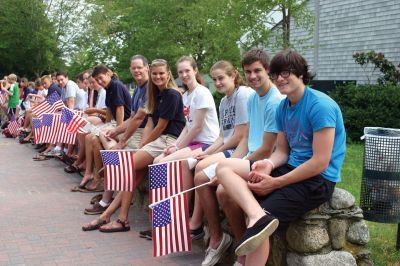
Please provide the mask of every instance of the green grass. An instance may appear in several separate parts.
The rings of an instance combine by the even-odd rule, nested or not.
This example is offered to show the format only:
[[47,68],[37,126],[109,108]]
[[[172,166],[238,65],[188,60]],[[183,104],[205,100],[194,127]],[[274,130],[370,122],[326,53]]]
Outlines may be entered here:
[[[373,260],[376,265],[400,265],[400,251],[396,251],[397,224],[388,224],[371,222],[367,222],[369,227],[370,235],[370,241],[366,247],[371,251]],[[356,197],[357,203],[359,206],[360,200],[361,181],[363,162],[363,144],[348,144],[347,147],[346,158],[342,170],[342,182],[338,183],[337,187],[343,188],[351,193]]]

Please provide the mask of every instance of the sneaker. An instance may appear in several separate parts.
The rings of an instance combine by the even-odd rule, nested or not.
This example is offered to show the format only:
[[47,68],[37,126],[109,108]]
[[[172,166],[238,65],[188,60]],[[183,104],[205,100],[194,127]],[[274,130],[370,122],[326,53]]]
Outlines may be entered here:
[[237,256],[243,256],[253,252],[265,241],[272,235],[277,228],[279,224],[279,220],[271,215],[265,215],[258,220],[254,225],[246,230],[237,247],[235,251]]
[[232,239],[229,234],[223,233],[223,236],[220,244],[217,249],[214,249],[209,246],[206,251],[206,255],[201,265],[204,266],[212,266],[216,264],[217,264],[231,244],[232,243]]
[[190,232],[190,236],[192,241],[194,240],[198,240],[204,237],[205,233],[203,229],[203,226],[200,227],[196,229],[191,229]]
[[96,203],[91,206],[93,207],[88,208],[87,207],[84,211],[85,214],[90,215],[94,215],[101,214],[107,209],[109,205],[105,207],[102,207],[99,202]]
[[152,240],[152,229],[148,229],[150,230],[141,231],[139,232],[139,236],[142,238],[144,238],[148,240]]

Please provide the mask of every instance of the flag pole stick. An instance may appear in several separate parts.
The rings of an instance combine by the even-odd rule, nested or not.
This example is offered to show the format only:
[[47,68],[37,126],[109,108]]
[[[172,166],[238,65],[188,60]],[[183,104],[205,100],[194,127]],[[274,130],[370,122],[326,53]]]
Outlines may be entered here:
[[210,184],[212,182],[210,181],[206,183],[200,185],[186,190],[173,195],[166,198],[157,202],[153,203],[148,206],[151,209],[153,209],[153,207],[159,204],[172,198],[176,197],[180,195],[196,189]]

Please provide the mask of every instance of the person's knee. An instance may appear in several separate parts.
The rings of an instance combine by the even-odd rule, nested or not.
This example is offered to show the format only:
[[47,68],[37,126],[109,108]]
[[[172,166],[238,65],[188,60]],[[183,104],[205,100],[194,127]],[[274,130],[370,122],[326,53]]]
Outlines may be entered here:
[[203,171],[201,171],[197,173],[196,174],[194,178],[194,182],[195,186],[198,186],[203,184],[209,181],[208,177],[207,177]]
[[231,199],[226,191],[222,185],[219,185],[216,192],[217,199],[219,203],[219,204],[223,209],[230,206],[231,202]]
[[86,143],[90,143],[92,139],[92,134],[87,134],[85,137],[85,141]]
[[231,172],[231,169],[229,165],[229,161],[226,159],[218,163],[217,167],[216,168],[216,175],[218,179],[218,180],[222,180],[226,177],[225,176],[229,175],[229,172]]
[[153,163],[156,164],[161,162],[164,157],[162,153],[161,155],[160,155],[155,158],[154,159]]

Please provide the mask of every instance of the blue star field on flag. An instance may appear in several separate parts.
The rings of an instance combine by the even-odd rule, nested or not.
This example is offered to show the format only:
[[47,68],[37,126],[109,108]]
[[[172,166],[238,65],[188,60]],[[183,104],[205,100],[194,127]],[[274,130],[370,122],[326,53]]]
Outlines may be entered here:
[[46,126],[51,127],[53,122],[53,115],[51,114],[43,114],[42,121],[42,126]]
[[57,92],[52,93],[47,99],[46,99],[49,104],[52,105],[58,101],[61,100],[61,99]]
[[166,201],[161,203],[157,205],[153,208],[153,227],[162,227],[167,225],[171,223],[171,215],[170,204],[170,200],[168,200]]
[[161,165],[156,165],[150,168],[149,167],[150,175],[152,177],[150,180],[150,189],[154,189],[164,187],[168,186],[167,185],[167,164],[159,164]]
[[103,160],[103,164],[106,165],[119,165],[120,163],[119,156],[117,151],[106,151],[101,153]]
[[75,113],[68,109],[69,108],[64,108],[62,111],[61,119],[61,123],[63,123],[70,124],[70,123],[73,118],[75,114]]
[[41,127],[41,123],[40,119],[32,119],[33,127],[33,128],[37,129]]

